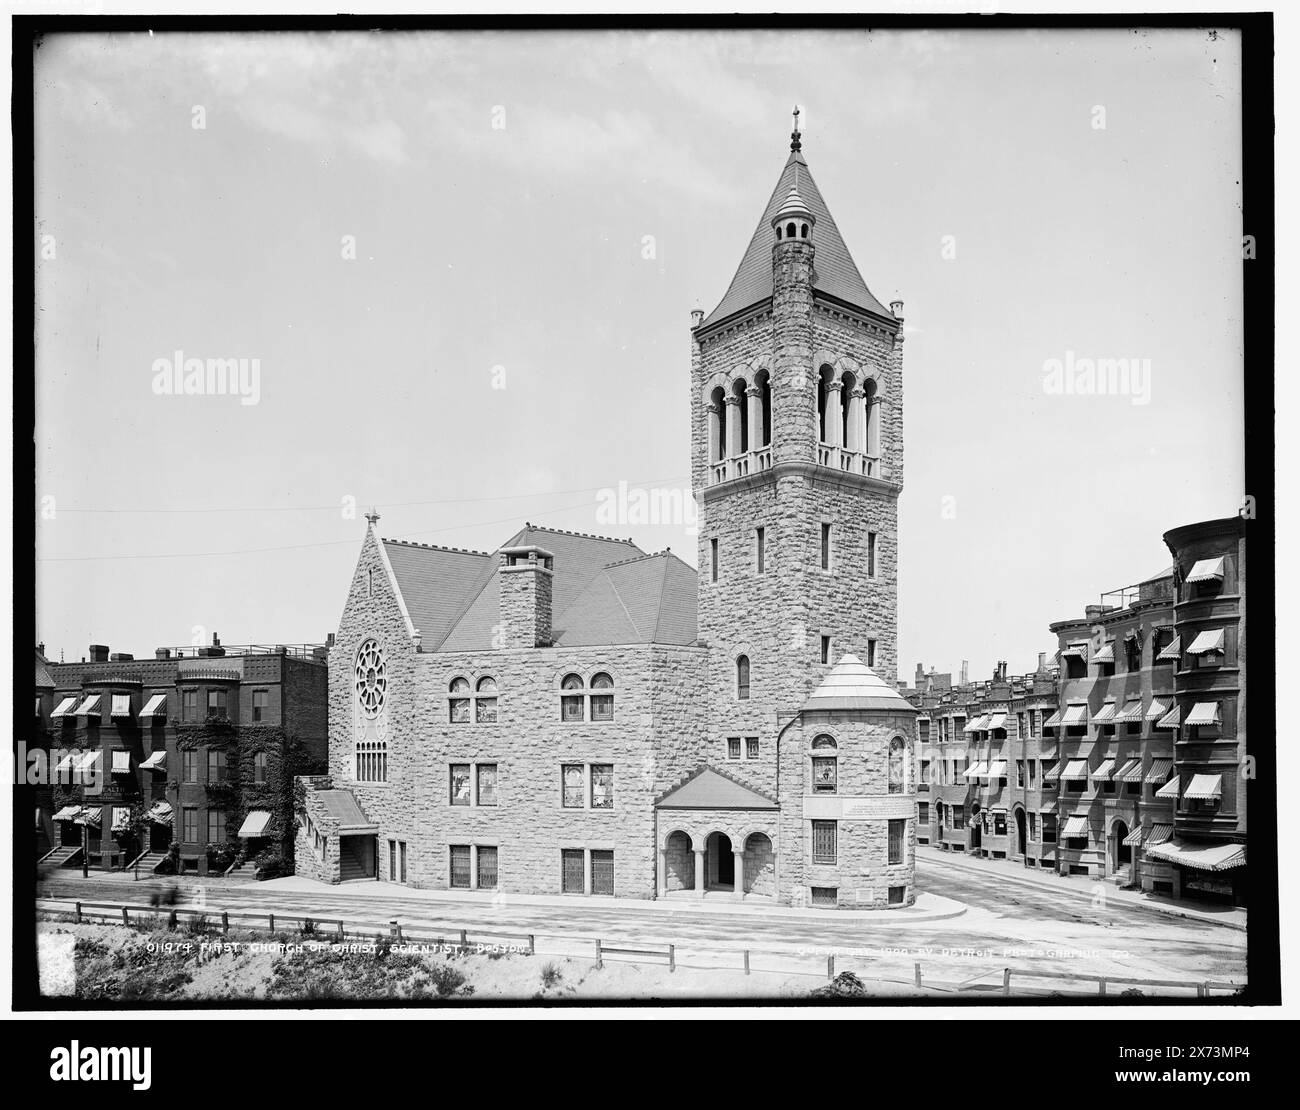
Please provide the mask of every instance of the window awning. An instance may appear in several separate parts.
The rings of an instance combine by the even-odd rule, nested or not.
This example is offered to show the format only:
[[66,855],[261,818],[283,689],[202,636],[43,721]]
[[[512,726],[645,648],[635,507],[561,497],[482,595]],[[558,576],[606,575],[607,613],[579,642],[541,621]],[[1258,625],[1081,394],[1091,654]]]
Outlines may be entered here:
[[1207,845],[1174,840],[1148,850],[1148,856],[1195,869],[1217,872],[1246,866],[1246,845],[1234,843]]
[[100,706],[101,695],[97,694],[93,694],[86,697],[76,711],[76,716],[96,716],[100,715]]
[[1222,774],[1194,774],[1190,783],[1183,792],[1183,800],[1216,800],[1221,797],[1222,789]]
[[1043,728],[1051,728],[1058,727],[1061,723],[1062,716],[1059,710],[1052,713],[1050,717],[1043,722]]
[[1088,775],[1088,767],[1086,759],[1069,760],[1062,776],[1068,780],[1074,780],[1086,778]]
[[127,807],[115,807],[113,811],[111,831],[115,833],[125,832],[129,829],[130,821],[130,809]]
[[999,712],[989,715],[986,726],[987,730],[1002,729],[1006,727],[1007,714],[1003,712]]
[[69,805],[63,807],[54,814],[52,820],[58,822],[72,821],[81,813],[81,807],[76,805]]
[[1173,824],[1156,822],[1152,824],[1150,833],[1144,845],[1149,848],[1168,841],[1173,837]]
[[68,753],[63,755],[54,768],[56,776],[70,770],[72,766],[74,758],[72,754]]
[[1174,776],[1158,790],[1154,793],[1156,798],[1171,798],[1175,799],[1178,797],[1180,781],[1178,776]]
[[971,720],[965,727],[963,731],[968,733],[979,731],[985,728],[988,717],[987,715],[981,715]]
[[1214,652],[1223,653],[1224,649],[1225,630],[1221,628],[1203,631],[1198,634],[1187,650],[1188,654],[1199,655]]
[[1223,579],[1225,568],[1225,556],[1214,559],[1209,559],[1196,561],[1186,579],[1187,583],[1195,583]]
[[1086,704],[1082,703],[1068,706],[1063,715],[1063,723],[1067,726],[1083,725],[1086,724],[1087,709]]
[[166,694],[155,694],[149,700],[142,710],[138,717],[142,720],[157,717],[165,717]]
[[1086,659],[1088,651],[1088,645],[1087,641],[1081,641],[1068,644],[1060,653],[1063,656],[1077,656]]
[[1091,660],[1095,663],[1114,663],[1114,641],[1108,641],[1104,645]]
[[112,755],[111,766],[111,773],[116,774],[128,774],[131,772],[130,761],[130,752],[126,750],[115,750],[110,754]]
[[1130,758],[1114,775],[1116,781],[1127,783],[1142,783],[1142,758]]
[[1166,661],[1179,662],[1181,655],[1181,637],[1176,634],[1169,643],[1156,657],[1157,661]]
[[1144,839],[1146,830],[1143,826],[1138,826],[1129,833],[1122,841],[1123,845],[1132,847],[1141,845]]
[[173,814],[173,809],[169,802],[163,801],[159,801],[152,806],[148,812],[148,816],[150,820],[157,824],[167,826],[171,825]]
[[93,808],[84,808],[75,819],[76,823],[84,824],[94,826],[100,826],[102,819],[102,810],[98,807]]
[[271,812],[264,810],[250,810],[247,814],[237,833],[238,838],[252,838],[264,836],[272,817]]
[[52,712],[50,717],[53,719],[61,718],[71,713],[75,705],[77,700],[75,696],[70,696],[64,698]]
[[1145,782],[1151,784],[1162,784],[1167,781],[1173,767],[1173,760],[1169,758],[1153,758],[1151,765],[1145,777]]
[[1127,701],[1123,707],[1115,716],[1116,722],[1133,723],[1141,722],[1143,718],[1142,702],[1140,698]]
[[1007,776],[1007,761],[1003,760],[994,760],[989,763],[987,771],[983,777],[987,777],[993,779]]
[[130,695],[114,694],[112,696],[110,718],[130,718],[131,714],[130,709]]
[[1109,781],[1114,774],[1116,762],[1115,759],[1108,758],[1103,760],[1089,776],[1092,781]]
[[1060,836],[1067,839],[1071,838],[1084,837],[1089,836],[1089,823],[1086,816],[1070,816],[1066,820],[1061,830]]
[[1166,728],[1173,729],[1179,727],[1181,716],[1180,708],[1175,705],[1168,713],[1157,722],[1155,727],[1164,729]]
[[1044,772],[1044,781],[1057,781],[1061,776],[1061,768],[1054,760]]
[[1169,709],[1169,702],[1158,699],[1153,699],[1145,715],[1145,719],[1152,722],[1157,721],[1165,715]]
[[146,769],[152,771],[165,771],[166,754],[166,750],[159,750],[151,753],[141,764],[142,769]]
[[1199,702],[1194,705],[1185,722],[1189,726],[1215,725],[1220,723],[1219,702]]
[[1096,714],[1092,717],[1092,723],[1097,724],[1114,722],[1116,715],[1116,703],[1113,701],[1106,701],[1100,708]]
[[985,762],[981,761],[964,771],[964,777],[968,779],[974,779],[987,776],[987,766]]
[[79,773],[83,774],[94,771],[98,771],[100,764],[100,759],[101,753],[98,751],[91,751],[80,756],[76,761],[74,765],[74,770]]

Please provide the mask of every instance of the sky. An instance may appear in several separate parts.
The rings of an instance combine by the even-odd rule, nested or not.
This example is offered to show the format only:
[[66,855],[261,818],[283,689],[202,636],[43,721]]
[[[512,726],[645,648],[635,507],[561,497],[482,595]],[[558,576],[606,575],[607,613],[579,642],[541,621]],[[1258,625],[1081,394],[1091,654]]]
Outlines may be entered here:
[[[492,551],[525,523],[619,536],[696,561],[690,514],[610,512],[619,483],[668,495],[689,485],[689,310],[720,301],[787,157],[792,105],[802,105],[803,152],[864,279],[880,301],[904,300],[905,487],[900,499],[899,663],[987,677],[1000,659],[1019,674],[1056,646],[1047,625],[1170,565],[1160,534],[1182,523],[1235,514],[1243,496],[1239,47],[1231,31],[1013,31],[104,35],[48,37],[36,53],[36,637],[51,658],[81,659],[92,642],[147,657],[160,645],[321,642],[337,624],[372,504],[383,536]],[[247,359],[244,395],[175,395],[158,368],[191,359]],[[1090,359],[1130,359],[1135,373],[1104,393],[1066,375]]]

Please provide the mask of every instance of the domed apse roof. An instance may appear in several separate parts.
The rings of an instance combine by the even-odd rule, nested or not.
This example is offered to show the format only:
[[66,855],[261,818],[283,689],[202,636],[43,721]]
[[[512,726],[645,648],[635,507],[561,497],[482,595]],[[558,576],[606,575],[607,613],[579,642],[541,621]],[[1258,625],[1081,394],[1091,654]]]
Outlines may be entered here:
[[918,712],[912,705],[857,657],[847,653],[834,666],[802,707],[802,711],[861,709],[886,710],[894,712]]

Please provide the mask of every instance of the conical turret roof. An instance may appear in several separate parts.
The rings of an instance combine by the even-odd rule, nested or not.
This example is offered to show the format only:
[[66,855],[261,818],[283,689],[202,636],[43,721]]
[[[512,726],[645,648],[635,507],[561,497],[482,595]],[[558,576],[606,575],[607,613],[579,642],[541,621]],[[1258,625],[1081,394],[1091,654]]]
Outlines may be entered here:
[[834,666],[802,707],[802,711],[853,709],[873,709],[900,712],[916,712],[915,708],[893,687],[887,683],[857,657],[846,653]]

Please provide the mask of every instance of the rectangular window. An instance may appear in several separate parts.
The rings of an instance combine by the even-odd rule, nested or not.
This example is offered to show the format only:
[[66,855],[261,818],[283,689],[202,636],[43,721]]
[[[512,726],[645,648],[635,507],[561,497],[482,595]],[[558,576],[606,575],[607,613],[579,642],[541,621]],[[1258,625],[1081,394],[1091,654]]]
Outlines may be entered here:
[[837,823],[833,821],[825,821],[813,820],[812,825],[812,860],[814,864],[824,864],[835,865],[837,858]]
[[1037,813],[1030,812],[1028,815],[1028,838],[1031,840],[1037,840]]
[[951,826],[954,830],[963,828],[965,820],[965,811],[964,804],[952,806],[949,812]]
[[389,881],[393,882],[397,881],[397,841],[389,839],[388,843],[389,855]]
[[497,790],[497,764],[478,764],[476,768],[477,790],[477,804],[481,806],[494,806],[498,805]]
[[563,893],[585,893],[585,855],[583,849],[562,849],[562,885],[561,889]]
[[813,757],[812,764],[813,793],[820,793],[833,794],[837,792],[837,759],[833,757]]
[[221,783],[227,781],[227,771],[226,752],[222,750],[210,749],[208,753],[208,783]]
[[450,850],[450,884],[452,888],[467,889],[471,888],[471,847],[467,845],[451,845]]
[[820,659],[821,663],[825,664],[830,662],[831,650],[831,637],[828,635],[822,635],[820,639]]
[[580,694],[567,694],[561,696],[562,721],[570,723],[584,722],[585,718],[584,695]]
[[728,758],[733,760],[737,760],[741,758],[741,738],[728,738],[727,744]]
[[1135,672],[1141,670],[1141,645],[1139,640],[1135,638],[1126,638],[1125,643],[1126,669],[1131,672]]
[[828,571],[831,569],[831,557],[832,525],[829,523],[822,523],[821,528],[821,569]]
[[614,805],[614,766],[609,764],[592,764],[590,769],[591,787],[591,809],[612,809]]
[[892,905],[900,905],[905,903],[906,897],[906,886],[892,886],[888,888],[888,903]]
[[591,872],[592,894],[597,895],[614,896],[614,852],[610,850],[591,850]]
[[208,715],[223,718],[227,717],[227,691],[220,689],[209,689],[208,694]]
[[197,843],[199,839],[198,814],[198,807],[182,807],[182,839],[188,843]]
[[407,846],[406,842],[398,842],[399,854],[399,882],[405,883],[407,880]]
[[710,567],[711,581],[716,583],[719,578],[719,562],[718,539],[713,537],[710,541]]
[[449,703],[449,722],[455,724],[468,724],[471,719],[469,698],[450,698]]
[[759,575],[765,573],[765,527],[757,527],[755,534],[755,560],[756,571]]
[[1018,788],[1025,788],[1025,766],[1023,760],[1016,760],[1016,779]]
[[876,649],[877,641],[874,639],[868,639],[867,644],[867,667],[874,668],[876,664]]
[[252,693],[252,722],[259,723],[263,721],[267,704],[268,691],[264,690],[254,690]]
[[994,814],[994,835],[1003,836],[1007,835],[1007,818],[1004,812],[999,811]]
[[1027,764],[1028,784],[1031,789],[1036,785],[1036,771],[1037,763],[1033,760],[1029,760]]
[[494,846],[480,846],[477,850],[477,885],[479,889],[496,889],[498,884],[498,848]]
[[183,749],[181,753],[182,771],[182,782],[189,784],[198,783],[198,752],[194,749]]
[[888,864],[900,864],[904,862],[904,844],[906,828],[906,819],[891,819],[888,823]]
[[497,697],[475,697],[476,723],[496,723],[498,719],[497,712]]
[[922,760],[920,766],[920,785],[929,785],[932,783],[931,772],[931,761],[927,760]]
[[755,760],[759,758],[759,742],[758,738],[746,738],[746,758],[750,760]]
[[876,576],[876,548],[877,534],[873,532],[869,532],[867,536],[867,576],[873,578]]
[[1042,841],[1045,843],[1055,843],[1057,830],[1056,823],[1056,819],[1054,814],[1042,814]]
[[918,802],[918,821],[922,824],[929,824],[929,802]]
[[253,762],[254,784],[265,784],[267,780],[267,753],[263,751],[254,752]]
[[838,888],[810,887],[811,901],[813,906],[834,907],[838,905]]
[[591,721],[596,722],[609,722],[614,720],[614,694],[592,693],[590,696],[591,712]]
[[198,691],[194,689],[182,690],[182,721],[189,722],[196,722],[198,717]]
[[1040,712],[1036,710],[1030,710],[1028,713],[1028,719],[1029,735],[1035,738],[1038,734],[1038,727],[1041,716]]
[[470,764],[452,764],[450,768],[450,804],[458,806],[469,806],[471,802],[470,779]]
[[580,764],[562,765],[562,804],[564,808],[583,808],[584,786],[584,767]]
[[226,815],[224,811],[219,809],[209,809],[207,813],[207,831],[209,843],[224,843],[226,839]]

